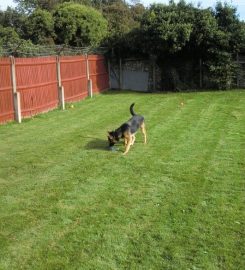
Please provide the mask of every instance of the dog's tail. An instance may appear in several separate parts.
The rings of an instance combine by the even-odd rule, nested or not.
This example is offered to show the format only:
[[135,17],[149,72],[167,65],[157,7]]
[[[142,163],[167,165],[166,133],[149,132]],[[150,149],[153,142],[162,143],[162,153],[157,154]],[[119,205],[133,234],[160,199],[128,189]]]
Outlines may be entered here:
[[131,104],[130,108],[130,112],[132,116],[136,115],[133,109],[133,108],[135,104],[134,102],[133,104]]

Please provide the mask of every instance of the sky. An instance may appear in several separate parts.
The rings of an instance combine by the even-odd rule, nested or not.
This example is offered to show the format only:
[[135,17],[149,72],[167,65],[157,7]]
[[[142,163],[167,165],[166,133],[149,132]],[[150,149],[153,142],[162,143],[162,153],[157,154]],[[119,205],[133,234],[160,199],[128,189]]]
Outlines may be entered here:
[[[225,2],[228,2],[226,3],[231,4],[237,8],[237,12],[239,16],[240,19],[245,21],[245,0],[226,0]],[[188,0],[185,2],[190,2],[197,5],[199,3],[201,3],[201,7],[205,8],[208,7],[214,7],[216,2],[218,2],[215,0]],[[0,0],[0,8],[1,10],[5,10],[7,6],[15,7],[16,5],[16,3],[14,3],[14,0]],[[170,1],[168,0],[140,0],[140,2],[147,6],[153,3],[167,3]],[[175,0],[175,2],[178,2],[178,0]],[[223,0],[221,1],[224,2],[224,1]]]

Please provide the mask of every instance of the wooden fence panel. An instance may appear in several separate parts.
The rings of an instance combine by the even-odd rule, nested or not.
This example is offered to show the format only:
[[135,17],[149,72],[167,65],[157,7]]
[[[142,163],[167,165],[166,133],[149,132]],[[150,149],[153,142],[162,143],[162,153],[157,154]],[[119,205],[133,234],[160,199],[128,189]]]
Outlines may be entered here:
[[17,90],[20,94],[21,100],[21,112],[23,117],[31,116],[41,112],[45,112],[52,109],[56,108],[58,105],[57,75],[56,66],[56,57],[42,57],[38,58],[15,58],[16,68],[16,78]]
[[86,59],[86,57],[84,56],[64,56],[60,57],[60,67],[61,79],[61,83],[64,88],[65,101],[71,102],[80,100],[88,96],[87,85]]
[[[58,86],[64,86],[65,101],[78,101],[88,96],[88,79],[92,80],[92,92],[100,92],[109,88],[109,78],[104,56],[93,55],[88,57],[84,56],[64,56],[60,57],[58,62],[56,57],[17,58],[13,59],[13,71],[15,75],[16,87],[14,88],[20,98],[20,109],[22,117],[29,117],[39,113],[47,111],[58,107],[59,102],[59,93]],[[13,87],[11,77],[11,62],[10,58],[0,58],[0,123],[10,120],[14,120],[15,116],[14,108]],[[59,83],[57,78],[60,78]]]
[[7,121],[14,120],[14,112],[13,97],[11,81],[11,65],[10,58],[0,58],[0,123],[6,122]]
[[88,56],[89,66],[89,76],[92,81],[93,92],[96,93],[101,92],[109,88],[109,77],[107,68],[105,60],[105,57],[101,55],[90,55]]

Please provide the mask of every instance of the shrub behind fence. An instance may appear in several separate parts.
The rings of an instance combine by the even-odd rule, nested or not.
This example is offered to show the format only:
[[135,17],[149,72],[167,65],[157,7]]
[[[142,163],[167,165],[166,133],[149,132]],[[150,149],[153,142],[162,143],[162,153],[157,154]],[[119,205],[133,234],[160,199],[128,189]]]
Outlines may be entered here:
[[[81,100],[89,95],[89,91],[88,86],[92,87],[92,91],[96,92],[100,92],[109,88],[109,78],[104,56],[98,56],[90,55],[88,56],[72,56],[50,57],[24,58],[0,58],[0,123],[16,119],[20,122],[22,117],[27,117],[56,108],[63,102],[68,102]],[[61,88],[62,89],[64,98],[62,102]]]

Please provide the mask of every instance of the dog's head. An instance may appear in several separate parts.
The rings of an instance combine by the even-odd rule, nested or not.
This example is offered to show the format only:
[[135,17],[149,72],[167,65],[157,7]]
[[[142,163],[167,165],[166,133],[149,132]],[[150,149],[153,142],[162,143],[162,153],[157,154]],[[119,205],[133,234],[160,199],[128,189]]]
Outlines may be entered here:
[[117,133],[118,132],[112,131],[108,131],[108,139],[109,145],[110,147],[115,145],[115,143],[119,141],[119,137]]

